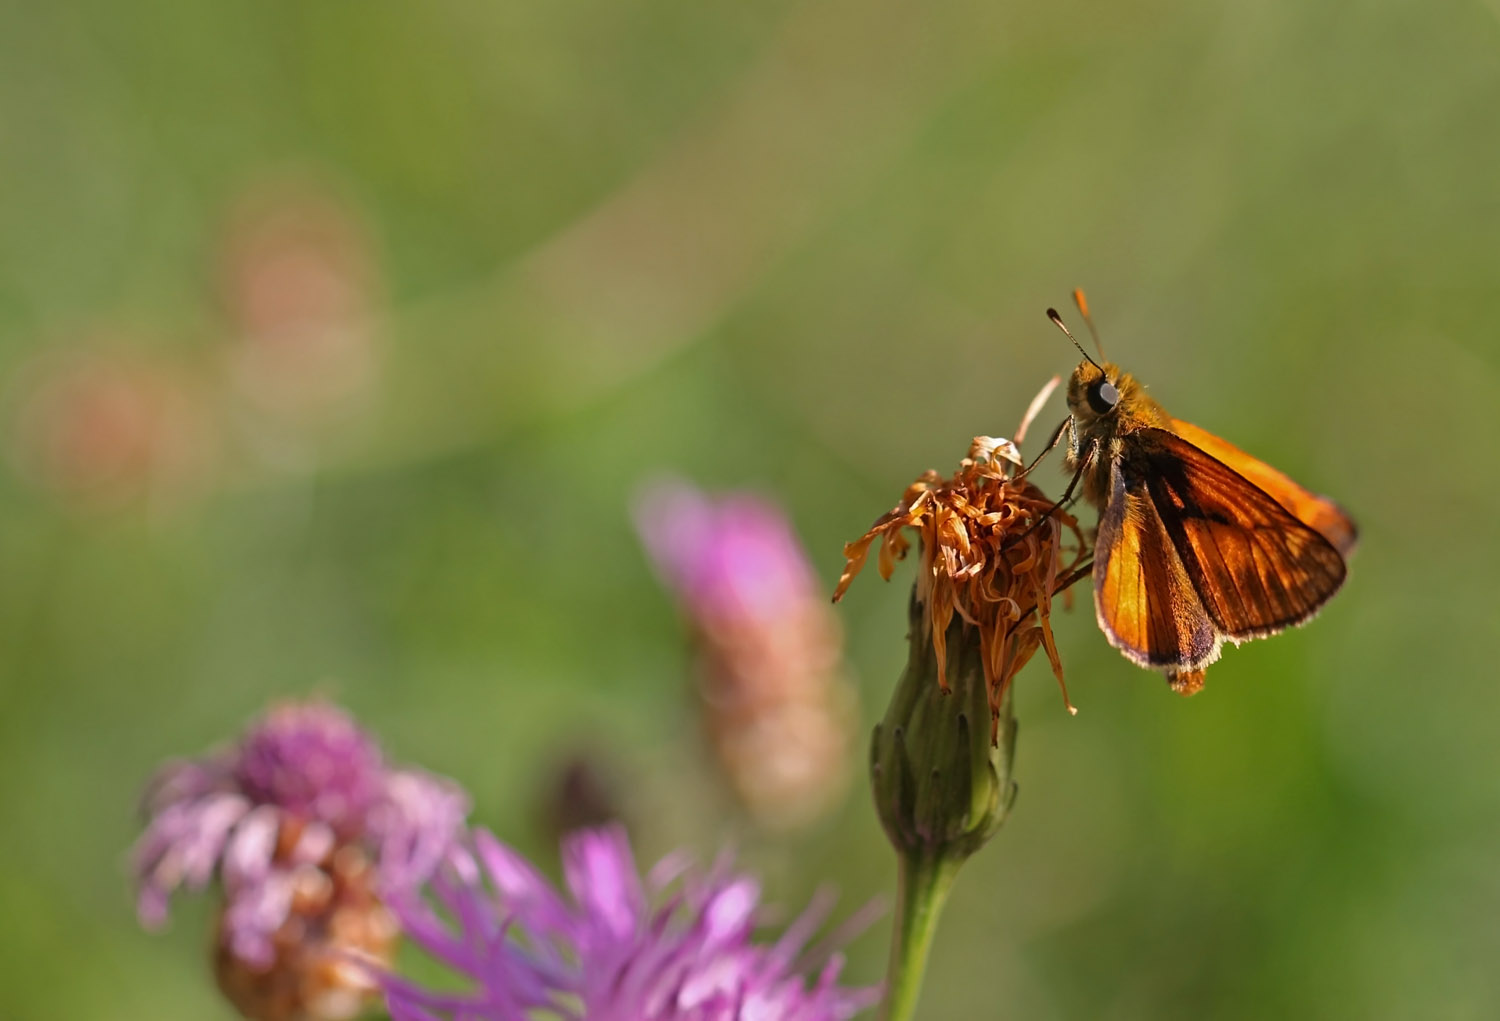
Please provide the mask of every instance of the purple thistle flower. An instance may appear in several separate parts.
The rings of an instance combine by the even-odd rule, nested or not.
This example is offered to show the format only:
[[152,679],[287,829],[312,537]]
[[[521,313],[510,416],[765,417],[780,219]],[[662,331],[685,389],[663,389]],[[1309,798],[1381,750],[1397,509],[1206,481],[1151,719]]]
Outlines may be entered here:
[[586,1021],[832,1021],[849,1018],[878,1001],[877,989],[838,986],[843,959],[833,952],[811,976],[804,946],[829,913],[829,898],[820,898],[771,945],[751,941],[760,891],[753,878],[732,873],[724,861],[704,875],[680,857],[669,857],[641,879],[622,827],[577,832],[563,843],[563,865],[568,896],[560,895],[528,861],[483,830],[474,832],[471,857],[459,858],[432,881],[432,892],[454,922],[450,924],[410,890],[391,902],[409,937],[475,983],[473,991],[456,993],[428,989],[398,977],[386,976],[387,1003],[394,1021],[524,1021],[537,1015]]
[[788,518],[772,503],[744,493],[713,498],[682,482],[665,481],[646,488],[635,506],[637,530],[659,576],[676,597],[697,639],[697,678],[704,729],[724,775],[743,806],[762,824],[791,827],[809,822],[828,810],[844,792],[851,756],[854,694],[843,673],[841,628]]
[[132,854],[140,921],[148,927],[159,927],[167,918],[170,895],[178,888],[203,889],[217,876],[225,894],[220,943],[231,957],[258,970],[270,968],[278,952],[273,938],[297,909],[299,892],[306,892],[310,869],[324,869],[341,848],[372,862],[382,887],[422,883],[445,857],[462,831],[468,809],[468,797],[452,782],[418,771],[389,769],[376,742],[337,707],[314,702],[280,704],[251,726],[237,745],[194,759],[168,763],[151,782],[143,804],[148,823]]

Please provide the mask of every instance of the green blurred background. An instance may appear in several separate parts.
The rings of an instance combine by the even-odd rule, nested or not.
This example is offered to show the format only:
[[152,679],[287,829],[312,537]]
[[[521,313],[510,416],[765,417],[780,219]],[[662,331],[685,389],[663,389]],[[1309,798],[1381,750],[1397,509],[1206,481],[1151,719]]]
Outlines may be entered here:
[[[92,3],[6,4],[0,14],[0,373],[7,461],[0,475],[0,1018],[228,1018],[203,965],[207,906],[184,897],[164,937],[137,930],[124,870],[139,787],[159,760],[224,739],[274,696],[319,691],[343,701],[383,737],[393,756],[456,776],[475,793],[478,818],[543,861],[552,853],[535,808],[558,760],[586,748],[623,778],[644,858],[682,841],[708,854],[731,831],[786,906],[832,877],[849,907],[893,888],[893,861],[858,781],[838,814],[805,832],[771,840],[730,823],[696,744],[683,626],[637,546],[627,510],[640,479],[666,468],[715,488],[749,486],[785,502],[830,589],[852,539],[924,468],[951,470],[975,433],[1007,434],[1037,386],[1076,360],[1041,313],[1086,286],[1110,356],[1139,374],[1171,411],[1223,435],[1350,507],[1364,533],[1347,588],[1311,627],[1229,653],[1188,701],[1108,648],[1083,604],[1058,625],[1078,717],[1067,717],[1043,662],[1018,679],[1020,801],[1005,831],[963,874],[934,951],[925,1018],[1500,1017],[1500,685],[1496,685],[1500,205],[1500,4],[1481,2],[1002,4],[822,0],[716,5],[692,1]],[[868,728],[903,663],[907,566],[889,586],[863,576],[840,609]],[[853,979],[880,978],[886,922],[851,947]],[[263,339],[309,318],[321,331],[310,352]],[[258,258],[307,293],[256,290]]]

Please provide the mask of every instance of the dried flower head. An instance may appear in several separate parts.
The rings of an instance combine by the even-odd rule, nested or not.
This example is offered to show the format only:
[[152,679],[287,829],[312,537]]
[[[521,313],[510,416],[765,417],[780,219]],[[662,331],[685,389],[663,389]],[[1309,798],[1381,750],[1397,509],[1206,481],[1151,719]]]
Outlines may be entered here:
[[618,1021],[842,1021],[874,1003],[877,991],[839,986],[842,956],[832,950],[864,919],[855,919],[818,951],[805,948],[831,909],[828,897],[820,898],[772,944],[753,940],[761,889],[753,878],[731,872],[726,861],[704,874],[680,856],[670,857],[641,877],[622,826],[576,832],[563,843],[563,869],[567,892],[561,895],[529,861],[482,829],[473,835],[470,859],[458,860],[431,882],[441,914],[421,898],[406,893],[391,901],[412,939],[471,983],[469,990],[434,989],[394,976],[384,976],[393,1021],[523,1021],[538,1017]]
[[[843,547],[847,563],[832,599],[837,603],[862,568],[873,544],[879,543],[878,570],[886,581],[909,549],[906,528],[919,534],[921,561],[914,593],[923,608],[923,628],[935,651],[939,683],[947,690],[948,628],[955,615],[977,630],[993,719],[998,720],[1000,701],[1011,680],[1039,648],[1044,648],[1071,712],[1061,665],[1050,626],[1050,601],[1081,576],[1089,550],[1075,518],[1053,504],[1018,468],[1024,465],[1014,442],[979,435],[956,473],[947,479],[930,470],[911,485],[895,508],[880,517],[866,534]],[[1019,443],[1035,410],[1056,383],[1056,379],[1039,395],[1017,433]]]
[[421,883],[446,857],[464,828],[468,797],[451,782],[418,771],[389,768],[375,741],[338,708],[315,702],[280,704],[253,725],[237,745],[197,759],[170,763],[157,774],[145,796],[146,828],[134,851],[139,917],[149,928],[165,923],[170,896],[180,885],[199,890],[217,879],[223,895],[215,951],[216,974],[224,992],[245,1016],[270,1021],[353,1017],[373,991],[366,972],[349,964],[351,954],[389,960],[398,929],[380,900],[386,890]]
[[659,574],[676,595],[698,643],[697,675],[705,733],[724,773],[740,802],[760,823],[795,826],[815,818],[839,799],[847,784],[854,697],[842,667],[842,638],[839,622],[820,593],[821,586],[785,513],[767,501],[742,493],[714,499],[681,482],[663,482],[647,488],[637,506],[637,528]]

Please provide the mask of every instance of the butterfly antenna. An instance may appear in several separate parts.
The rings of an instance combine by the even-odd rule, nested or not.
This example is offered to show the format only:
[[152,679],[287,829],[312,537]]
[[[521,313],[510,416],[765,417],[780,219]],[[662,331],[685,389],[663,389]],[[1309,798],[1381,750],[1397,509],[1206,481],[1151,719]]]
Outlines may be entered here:
[[1074,289],[1073,294],[1074,301],[1087,326],[1100,357],[1104,357],[1100,340],[1099,334],[1090,315],[1086,297],[1082,289]]
[[1102,373],[1103,369],[1087,352],[1076,339],[1063,322],[1058,312],[1053,308],[1047,308],[1047,317],[1060,329],[1080,352],[1085,359]]

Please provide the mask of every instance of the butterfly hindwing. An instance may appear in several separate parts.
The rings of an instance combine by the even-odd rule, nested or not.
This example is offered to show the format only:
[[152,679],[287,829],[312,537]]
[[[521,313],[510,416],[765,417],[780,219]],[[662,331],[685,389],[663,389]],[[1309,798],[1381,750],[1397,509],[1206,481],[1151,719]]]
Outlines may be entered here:
[[1127,480],[1119,458],[1112,464],[1110,495],[1099,524],[1093,573],[1096,610],[1099,624],[1111,643],[1140,665],[1154,668],[1195,667],[1212,661],[1218,653],[1219,637],[1175,551],[1168,532],[1151,499],[1143,479]]
[[1244,476],[1179,435],[1156,427],[1134,431],[1124,449],[1120,471],[1126,491],[1143,489],[1204,611],[1223,635],[1234,641],[1263,636],[1309,619],[1340,587],[1347,572],[1343,556],[1324,533],[1298,519],[1288,508]]

